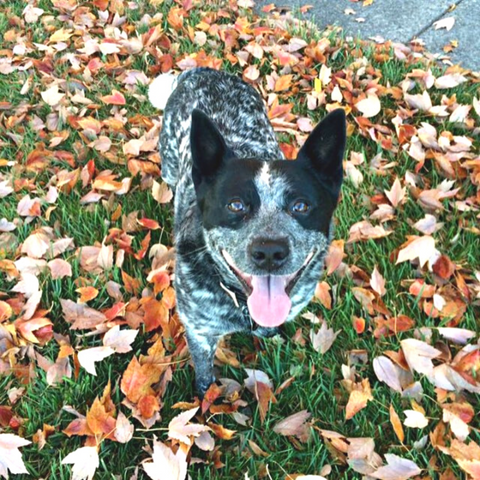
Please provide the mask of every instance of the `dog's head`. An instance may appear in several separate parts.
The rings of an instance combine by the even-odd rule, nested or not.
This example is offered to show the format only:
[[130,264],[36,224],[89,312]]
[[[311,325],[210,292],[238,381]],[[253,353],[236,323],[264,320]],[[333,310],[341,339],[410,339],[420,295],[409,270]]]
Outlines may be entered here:
[[202,220],[205,238],[218,267],[244,290],[248,298],[247,303],[251,316],[259,325],[273,327],[282,324],[288,317],[292,304],[291,299],[298,281],[313,262],[323,258],[328,248],[332,215],[337,203],[343,176],[342,162],[346,138],[346,126],[344,110],[338,109],[329,114],[311,133],[294,161],[277,160],[267,161],[260,158],[236,158],[213,122],[201,111],[193,110],[191,129],[192,176]]

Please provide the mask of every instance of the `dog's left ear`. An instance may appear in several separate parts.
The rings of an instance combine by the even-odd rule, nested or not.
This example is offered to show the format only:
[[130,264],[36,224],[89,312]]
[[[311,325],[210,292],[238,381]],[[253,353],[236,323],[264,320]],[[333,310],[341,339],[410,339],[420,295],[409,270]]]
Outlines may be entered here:
[[214,123],[205,113],[198,109],[194,109],[192,113],[191,129],[190,134],[190,141],[192,157],[192,178],[196,189],[204,179],[212,178],[217,172],[225,160],[233,155],[232,151],[227,146],[224,139]]
[[327,115],[313,130],[298,153],[297,161],[305,162],[309,162],[313,167],[327,187],[331,188],[333,193],[338,197],[343,177],[343,168],[342,163],[345,149],[346,139],[346,119],[344,109],[336,109]]

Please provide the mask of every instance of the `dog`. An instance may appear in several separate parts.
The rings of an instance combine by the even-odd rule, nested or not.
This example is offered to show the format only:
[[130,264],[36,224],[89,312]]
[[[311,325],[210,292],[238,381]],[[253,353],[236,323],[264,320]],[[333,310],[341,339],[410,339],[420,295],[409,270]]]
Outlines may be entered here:
[[228,73],[207,68],[194,68],[176,77],[170,74],[159,75],[152,83],[148,92],[151,103],[164,111],[159,143],[162,177],[174,192],[175,285],[179,318],[183,323],[195,370],[197,391],[202,397],[214,381],[213,364],[217,344],[222,336],[236,332],[250,332],[259,336],[276,335],[279,326],[294,319],[313,297],[332,235],[332,216],[337,204],[343,177],[343,161],[346,139],[346,119],[343,109],[332,110],[311,132],[294,161],[286,161],[277,141],[263,102],[256,90],[241,79]]

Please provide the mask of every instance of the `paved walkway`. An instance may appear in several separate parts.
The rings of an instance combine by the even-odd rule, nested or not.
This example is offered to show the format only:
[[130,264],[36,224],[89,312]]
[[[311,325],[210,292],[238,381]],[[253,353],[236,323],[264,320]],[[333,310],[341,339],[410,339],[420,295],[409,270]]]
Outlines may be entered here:
[[[480,72],[480,0],[418,0],[375,0],[371,1],[333,0],[256,0],[256,7],[259,11],[265,5],[273,3],[278,7],[285,7],[295,11],[305,5],[313,5],[304,16],[313,21],[321,28],[331,25],[337,25],[343,28],[346,34],[363,38],[377,37],[407,43],[414,39],[424,40],[427,50],[438,55],[441,60],[448,55],[452,63],[458,63],[465,68]],[[451,18],[455,19],[451,29],[435,29],[435,22]],[[445,54],[444,48],[448,46],[453,50]],[[447,24],[453,20],[446,20]]]

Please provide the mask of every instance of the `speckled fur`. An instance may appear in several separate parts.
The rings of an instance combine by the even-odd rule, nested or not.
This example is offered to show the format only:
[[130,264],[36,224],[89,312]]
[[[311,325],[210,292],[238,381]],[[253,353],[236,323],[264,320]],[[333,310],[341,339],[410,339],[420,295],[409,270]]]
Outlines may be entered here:
[[[272,329],[258,327],[249,316],[241,284],[230,269],[221,253],[225,248],[242,271],[253,275],[256,271],[247,254],[247,248],[254,235],[269,238],[287,237],[292,255],[278,274],[289,274],[299,269],[313,248],[316,254],[291,292],[292,306],[288,321],[293,320],[311,299],[322,269],[330,235],[301,227],[294,218],[282,210],[282,202],[290,180],[273,168],[274,162],[284,159],[260,97],[254,89],[238,78],[223,72],[200,68],[182,74],[166,106],[160,140],[163,179],[175,190],[174,211],[174,239],[177,251],[175,285],[177,297],[177,310],[184,325],[196,372],[196,387],[202,395],[214,379],[213,372],[213,360],[218,340],[224,335],[240,331],[251,331],[259,335],[270,335]],[[215,123],[229,147],[238,158],[255,158],[263,161],[255,178],[255,185],[261,200],[261,207],[254,217],[243,225],[240,230],[221,227],[206,230],[203,225],[191,176],[192,164],[190,145],[191,112],[195,108],[200,109]],[[225,287],[235,294],[236,301],[226,292]]]

